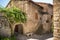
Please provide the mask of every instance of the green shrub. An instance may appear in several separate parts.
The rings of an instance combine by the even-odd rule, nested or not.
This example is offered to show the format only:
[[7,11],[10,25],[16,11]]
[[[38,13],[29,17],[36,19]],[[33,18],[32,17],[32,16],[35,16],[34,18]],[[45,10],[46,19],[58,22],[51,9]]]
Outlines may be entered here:
[[16,40],[16,37],[15,36],[11,36],[10,38],[5,37],[1,37],[0,35],[0,40]]
[[54,30],[54,26],[52,22],[51,31],[52,33]]

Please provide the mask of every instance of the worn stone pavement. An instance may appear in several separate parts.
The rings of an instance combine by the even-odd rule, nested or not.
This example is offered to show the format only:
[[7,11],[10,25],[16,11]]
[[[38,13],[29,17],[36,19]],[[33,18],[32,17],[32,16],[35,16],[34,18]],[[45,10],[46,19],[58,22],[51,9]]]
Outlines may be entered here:
[[54,36],[52,34],[48,34],[38,35],[34,34],[33,36],[29,37],[28,37],[25,35],[18,34],[16,37],[16,40],[25,40],[33,38],[32,39],[44,40],[52,40],[47,38],[50,38]]

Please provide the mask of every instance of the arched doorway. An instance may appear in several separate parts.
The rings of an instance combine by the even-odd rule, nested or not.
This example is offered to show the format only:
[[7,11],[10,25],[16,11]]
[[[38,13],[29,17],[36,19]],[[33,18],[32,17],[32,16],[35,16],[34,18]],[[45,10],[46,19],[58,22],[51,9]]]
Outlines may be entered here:
[[23,25],[21,24],[17,24],[16,26],[15,24],[14,34],[23,34]]

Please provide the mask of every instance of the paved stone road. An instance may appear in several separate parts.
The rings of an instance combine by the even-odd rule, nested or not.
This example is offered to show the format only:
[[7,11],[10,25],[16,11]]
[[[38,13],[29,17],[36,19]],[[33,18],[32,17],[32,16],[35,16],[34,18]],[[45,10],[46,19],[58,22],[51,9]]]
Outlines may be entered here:
[[52,38],[45,39],[48,40],[53,40],[53,36]]
[[53,37],[52,34],[48,34],[38,35],[34,34],[33,36],[29,37],[28,37],[24,35],[20,35],[20,34],[16,36],[17,38],[17,40],[26,40],[32,38],[34,39],[45,40],[49,38]]

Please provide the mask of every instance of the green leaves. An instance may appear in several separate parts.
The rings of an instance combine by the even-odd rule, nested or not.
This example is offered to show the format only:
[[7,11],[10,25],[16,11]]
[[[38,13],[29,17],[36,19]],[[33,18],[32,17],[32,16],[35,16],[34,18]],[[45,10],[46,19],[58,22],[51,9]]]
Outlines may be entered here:
[[22,22],[22,23],[26,22],[26,14],[19,9],[15,7],[11,7],[13,8],[6,8],[2,9],[4,8],[0,9],[0,12],[3,12],[8,19],[11,23],[18,22]]
[[9,37],[1,37],[0,35],[0,40],[16,40],[16,36],[12,36],[8,38]]

